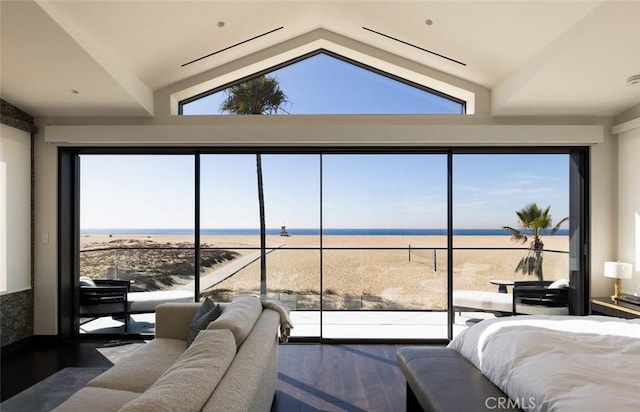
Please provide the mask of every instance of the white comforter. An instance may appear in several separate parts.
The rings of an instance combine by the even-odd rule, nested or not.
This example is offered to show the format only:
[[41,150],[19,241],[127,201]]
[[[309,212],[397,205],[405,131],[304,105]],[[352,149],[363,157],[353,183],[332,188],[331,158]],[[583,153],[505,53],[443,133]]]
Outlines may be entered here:
[[463,331],[448,345],[460,353],[471,362],[522,409],[534,411],[640,411],[640,319],[626,320],[600,316],[579,317],[575,316],[515,316],[485,320]]

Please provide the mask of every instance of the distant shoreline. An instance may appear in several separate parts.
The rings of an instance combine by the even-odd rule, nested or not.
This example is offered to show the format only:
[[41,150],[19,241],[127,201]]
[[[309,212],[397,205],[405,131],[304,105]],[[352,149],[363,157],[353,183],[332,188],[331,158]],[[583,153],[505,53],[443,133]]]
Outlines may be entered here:
[[[448,232],[444,229],[378,229],[374,228],[360,229],[323,229],[322,234],[328,236],[446,236]],[[80,235],[194,235],[194,229],[169,229],[120,228],[116,229],[81,229]],[[510,236],[510,233],[502,229],[453,229],[453,236]],[[200,235],[223,235],[236,236],[259,235],[259,229],[202,229]],[[288,236],[319,236],[321,230],[310,228],[287,228]],[[554,233],[543,233],[543,236],[566,236],[570,233],[568,229],[561,229]],[[265,233],[270,236],[280,235],[280,228],[268,228]]]

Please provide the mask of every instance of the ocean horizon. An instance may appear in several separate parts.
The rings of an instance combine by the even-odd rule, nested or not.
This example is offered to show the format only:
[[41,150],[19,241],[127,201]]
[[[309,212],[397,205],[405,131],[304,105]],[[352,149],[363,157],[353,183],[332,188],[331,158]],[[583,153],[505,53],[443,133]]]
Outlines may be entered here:
[[[412,229],[370,228],[330,228],[322,230],[322,234],[328,236],[447,236],[447,229]],[[85,235],[93,234],[100,235],[194,235],[194,229],[180,229],[158,228],[154,229],[142,228],[114,228],[108,229],[101,228],[97,229],[81,229],[80,234]],[[214,229],[205,228],[200,231],[200,235],[260,235],[260,229],[244,228]],[[458,236],[504,236],[510,233],[503,229],[453,229],[453,235]],[[320,236],[320,228],[287,228],[288,236]],[[561,229],[553,234],[549,232],[543,233],[544,236],[565,236],[569,234],[569,229]],[[270,236],[280,235],[281,228],[266,228],[266,234]]]

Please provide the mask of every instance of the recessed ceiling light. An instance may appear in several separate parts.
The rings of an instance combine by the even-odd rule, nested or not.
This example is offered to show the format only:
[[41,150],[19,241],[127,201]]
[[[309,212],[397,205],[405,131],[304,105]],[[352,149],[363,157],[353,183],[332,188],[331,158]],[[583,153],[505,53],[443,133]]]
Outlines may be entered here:
[[217,26],[221,28],[225,26],[225,22],[223,21],[219,21],[217,24]]
[[640,74],[638,74],[636,75],[630,76],[626,81],[627,85],[636,85],[640,84]]
[[431,24],[432,26],[433,22],[431,19],[426,19],[425,22],[425,24],[430,26]]

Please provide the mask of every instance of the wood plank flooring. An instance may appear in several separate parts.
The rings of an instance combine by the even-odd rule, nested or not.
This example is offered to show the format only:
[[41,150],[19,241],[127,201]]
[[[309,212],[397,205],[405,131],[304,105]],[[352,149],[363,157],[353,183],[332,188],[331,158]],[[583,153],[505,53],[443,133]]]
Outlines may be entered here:
[[406,381],[396,363],[396,352],[400,345],[378,345],[360,344],[356,345],[338,344],[327,345],[311,344],[306,345],[288,344],[280,346],[277,392],[273,410],[278,412],[315,411],[387,411],[400,412],[405,411]]
[[7,353],[3,352],[1,362],[1,386],[0,393],[2,402],[62,369],[69,367],[109,367],[113,364],[95,349],[103,346],[106,342],[85,342],[67,342],[59,344],[48,343],[44,344],[38,343],[30,344],[17,350]]
[[[279,345],[277,390],[272,412],[351,411],[359,412],[365,411],[405,412],[406,381],[396,363],[396,350],[403,345],[383,344],[290,344]],[[1,390],[2,400],[7,399],[59,370],[70,366],[83,367],[104,367],[112,364],[95,349],[105,343],[77,342],[43,347],[36,346],[2,356],[2,369]]]

